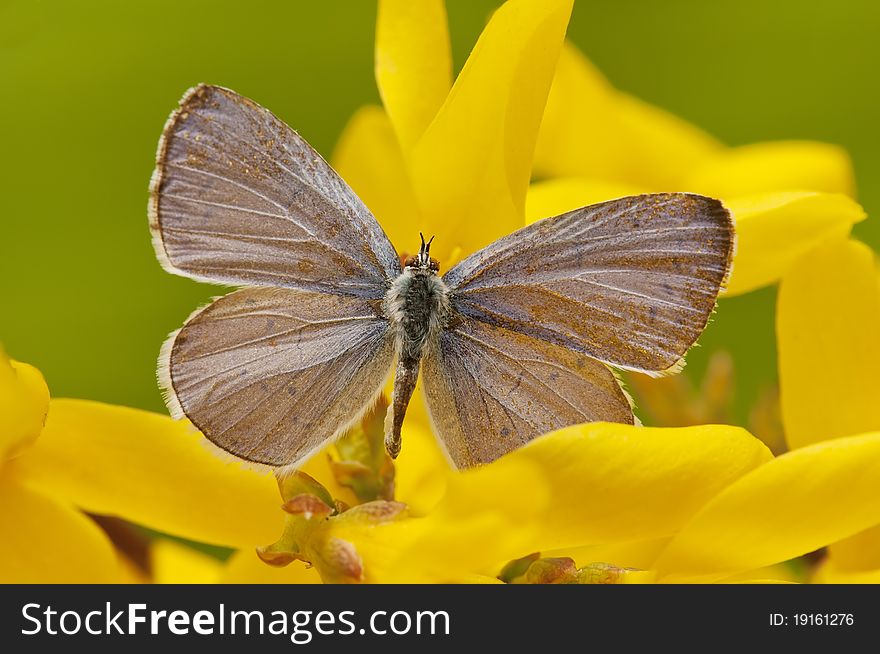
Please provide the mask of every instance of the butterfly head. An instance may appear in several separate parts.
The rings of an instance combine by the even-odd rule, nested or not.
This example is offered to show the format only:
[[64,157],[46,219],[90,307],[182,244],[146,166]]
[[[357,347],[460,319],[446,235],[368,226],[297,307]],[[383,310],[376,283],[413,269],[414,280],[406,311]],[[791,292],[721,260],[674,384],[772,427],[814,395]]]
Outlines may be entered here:
[[408,256],[405,260],[404,264],[405,268],[414,270],[429,271],[433,273],[438,273],[440,268],[439,263],[436,259],[430,257],[430,247],[434,237],[426,242],[422,233],[420,233],[421,241],[420,249],[418,255],[414,256]]

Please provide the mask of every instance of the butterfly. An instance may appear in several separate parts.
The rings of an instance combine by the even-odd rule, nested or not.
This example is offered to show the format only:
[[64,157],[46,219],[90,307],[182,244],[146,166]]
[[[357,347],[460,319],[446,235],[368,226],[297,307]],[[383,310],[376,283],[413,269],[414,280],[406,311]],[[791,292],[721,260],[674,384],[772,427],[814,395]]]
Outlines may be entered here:
[[188,91],[165,125],[150,186],[149,218],[156,254],[167,271],[197,280],[241,287],[195,312],[162,348],[158,374],[172,415],[189,419],[213,444],[244,460],[291,470],[352,425],[375,403],[392,371],[396,372],[386,425],[386,448],[393,457],[400,451],[403,418],[420,374],[433,429],[452,464],[460,468],[488,463],[548,431],[593,420],[634,424],[632,405],[611,367],[654,374],[674,373],[705,327],[730,271],[735,238],[731,215],[718,200],[684,192],[626,196],[535,222],[466,257],[442,276],[423,236],[417,254],[401,258],[371,212],[321,156],[287,125],[253,101],[219,86],[201,85]]

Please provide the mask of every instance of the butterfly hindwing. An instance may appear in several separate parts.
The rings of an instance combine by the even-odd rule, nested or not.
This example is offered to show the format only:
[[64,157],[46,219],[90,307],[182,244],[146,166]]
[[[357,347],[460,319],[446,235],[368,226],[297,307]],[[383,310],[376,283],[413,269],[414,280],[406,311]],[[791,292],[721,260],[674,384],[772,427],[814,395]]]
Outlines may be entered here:
[[433,424],[451,460],[459,468],[488,463],[544,433],[576,423],[604,420],[633,424],[633,416],[630,404],[613,373],[603,364],[585,355],[539,339],[460,315],[443,332],[436,347],[426,352],[422,367],[424,393]]
[[213,444],[242,459],[275,466],[291,465],[302,460],[356,420],[378,395],[390,371],[394,356],[392,333],[375,300],[283,288],[247,288],[230,293],[193,315],[166,343],[160,373],[173,413],[186,415]]

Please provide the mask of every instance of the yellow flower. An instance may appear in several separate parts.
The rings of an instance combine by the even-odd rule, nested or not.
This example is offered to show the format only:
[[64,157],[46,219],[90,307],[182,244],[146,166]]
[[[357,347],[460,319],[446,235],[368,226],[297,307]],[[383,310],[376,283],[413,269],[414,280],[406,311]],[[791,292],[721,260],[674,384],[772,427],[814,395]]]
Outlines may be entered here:
[[880,433],[874,433],[822,442],[781,455],[735,482],[712,500],[676,535],[653,564],[661,581],[713,581],[738,572],[758,568],[797,557],[856,533],[880,521],[880,505],[877,500],[880,487]]
[[[770,457],[765,447],[739,428],[718,426],[665,430],[596,423],[551,434],[487,467],[463,473],[451,473],[445,466],[419,467],[415,461],[431,461],[432,437],[414,425],[407,434],[411,458],[399,460],[398,497],[409,504],[407,518],[390,521],[359,520],[367,503],[341,513],[326,535],[350,544],[362,567],[361,579],[369,581],[483,580],[497,575],[504,561],[530,551],[594,543],[613,543],[668,537],[714,495]],[[298,563],[280,571],[258,563],[252,547],[270,542],[282,531],[283,516],[273,478],[219,459],[199,443],[200,437],[184,422],[141,411],[76,400],[50,400],[39,373],[25,364],[3,368],[3,442],[8,459],[2,477],[7,524],[2,578],[6,581],[111,581],[120,578],[113,547],[98,527],[74,508],[116,517],[201,542],[243,549],[225,567],[164,540],[153,545],[153,561],[156,581],[316,581],[316,575]],[[345,495],[325,455],[311,460],[307,468],[338,496]],[[315,560],[318,570],[329,580],[338,566]],[[48,405],[50,418],[39,432]]]
[[[767,567],[805,554],[874,525],[880,517],[877,495],[880,476],[880,432],[820,443],[773,459],[760,442],[735,428],[709,427],[670,429],[624,427],[615,425],[583,425],[546,436],[486,468],[457,477],[448,496],[413,536],[411,527],[395,524],[384,533],[389,541],[411,540],[391,565],[377,563],[387,581],[442,580],[442,573],[482,572],[487,575],[499,574],[501,560],[516,559],[531,551],[575,558],[579,566],[608,565],[618,569],[633,568],[649,572],[624,579],[629,582],[705,582],[755,578],[765,578]],[[530,481],[519,490],[502,482],[507,473]],[[706,483],[719,469],[724,472],[714,485]],[[707,443],[726,451],[706,451]],[[536,491],[544,486],[547,492],[535,499]],[[696,457],[690,464],[685,457],[691,452]]]
[[[813,413],[804,421],[788,418],[790,445],[814,442],[774,460],[763,445],[739,428],[718,426],[660,430],[609,424],[583,425],[552,433],[484,468],[456,474],[432,463],[434,440],[415,424],[406,435],[412,450],[399,461],[399,497],[411,504],[408,518],[386,521],[340,520],[327,533],[352,545],[365,581],[491,581],[506,562],[533,551],[576,558],[590,580],[631,582],[736,580],[739,575],[837,542],[820,578],[835,580],[877,579],[876,567],[837,570],[842,555],[862,552],[870,558],[876,550],[856,548],[871,532],[847,541],[842,540],[879,522],[880,434],[844,436],[853,431],[876,429],[876,415],[864,410],[872,405],[851,390],[872,384],[870,332],[853,339],[853,326],[874,324],[880,301],[872,253],[856,242],[824,247],[796,266],[784,280],[780,300],[780,349],[785,401],[816,388],[808,369],[786,373],[787,366],[840,361],[840,375],[831,368],[824,404],[810,396],[790,408]],[[114,551],[101,532],[67,503],[92,512],[113,515],[202,542],[243,548],[224,566],[165,540],[153,546],[156,581],[235,581],[316,582],[317,574],[298,563],[279,570],[259,564],[251,548],[281,534],[283,517],[272,478],[215,458],[186,424],[145,412],[75,400],[53,400],[45,429],[37,440],[49,397],[39,373],[27,365],[6,365],[3,369],[4,500],[25,511],[4,510],[7,527],[4,580],[114,580]],[[339,497],[344,495],[326,455],[310,460],[308,469]],[[818,343],[803,338],[803,326],[819,322],[828,342],[807,353],[790,348],[813,348]],[[840,390],[839,381],[852,378],[852,388]],[[840,414],[857,421],[840,428]],[[545,563],[541,581],[556,570]],[[325,575],[335,568],[314,562]],[[56,547],[60,537],[66,545],[61,557]],[[817,442],[822,434],[842,438]],[[826,405],[845,413],[829,414]]]
[[[621,195],[655,191],[692,191],[721,198],[737,219],[738,249],[727,293],[732,296],[775,283],[799,257],[827,239],[848,236],[851,226],[866,216],[851,198],[855,190],[851,161],[838,146],[806,141],[771,142],[728,148],[692,124],[615,89],[571,44],[560,46],[571,3],[517,0],[504,4],[492,18],[451,91],[451,67],[444,9],[441,1],[415,3],[387,0],[380,2],[376,49],[376,76],[385,107],[364,106],[347,125],[333,157],[335,166],[377,215],[394,243],[406,250],[416,230],[438,234],[436,247],[445,265],[528,222]],[[532,162],[534,174],[543,180],[528,187]]]
[[[813,577],[813,581],[839,583],[876,583],[880,577],[880,426],[876,402],[880,389],[875,377],[880,358],[875,326],[880,323],[880,285],[874,253],[858,241],[837,240],[823,245],[799,259],[783,276],[778,300],[777,325],[783,418],[790,452],[766,462],[732,482],[697,510],[671,538],[651,539],[621,544],[602,544],[547,552],[548,557],[571,557],[588,572],[593,561],[610,564],[618,582],[689,582],[763,580],[779,571],[768,567],[829,545],[829,554]],[[635,573],[627,568],[647,569],[651,574]],[[571,575],[571,565],[562,572]]]
[[[462,473],[446,472],[445,492],[428,483],[423,492],[413,485],[399,497],[428,508],[394,521],[358,520],[356,509],[343,524],[333,524],[328,535],[351,544],[365,581],[491,581],[506,561],[533,551],[576,552],[584,564],[606,564],[650,570],[644,575],[627,575],[626,581],[715,580],[796,556],[880,522],[875,499],[880,434],[851,437],[814,445],[774,460],[760,441],[736,427],[710,426],[675,429],[639,428],[613,424],[592,424],[565,429],[546,436],[490,465]],[[201,581],[315,583],[317,574],[297,563],[279,570],[259,563],[252,547],[272,541],[282,530],[283,517],[273,478],[215,458],[186,424],[146,412],[72,400],[53,400],[47,425],[38,441],[11,461],[20,488],[47,498],[65,497],[63,509],[91,538],[77,538],[60,516],[28,505],[30,516],[4,512],[16,525],[5,533],[27,536],[32,557],[24,557],[20,548],[4,553],[4,580],[110,581],[116,578],[114,553],[101,531],[65,503],[97,513],[110,514],[194,540],[242,549],[225,566],[164,540],[152,546],[155,581]],[[316,457],[308,468],[341,495],[326,457]],[[33,435],[33,430],[7,427],[36,422],[31,418],[4,426],[4,435]],[[64,556],[38,545],[61,536],[65,539]],[[408,443],[431,443],[431,437],[413,426]],[[21,398],[40,395],[13,395],[7,386],[3,395],[22,407]],[[338,567],[313,561],[325,578]],[[607,578],[607,568],[593,566],[593,577]],[[28,524],[43,528],[43,532],[27,532]]]
[[81,400],[54,399],[50,402],[48,420],[40,438],[14,462],[20,473],[40,488],[91,513],[118,517],[164,532],[209,544],[228,546],[248,546],[273,537],[284,521],[279,513],[276,484],[271,476],[241,469],[240,463],[218,459],[204,447],[202,437],[187,422],[140,410]]
[[[541,437],[490,465],[451,475],[447,492],[432,513],[421,518],[385,526],[380,544],[365,554],[379,580],[401,582],[470,580],[475,573],[494,579],[505,562],[535,551],[555,551],[587,545],[611,547],[628,543],[668,539],[716,494],[772,457],[764,445],[739,427],[707,426],[667,429],[596,423],[567,428]],[[388,557],[388,546],[395,544],[394,557]]]
[[[840,378],[855,349],[863,345],[876,308],[854,300],[877,292],[876,272],[863,276],[865,252],[850,244],[844,252],[814,248],[829,239],[839,244],[863,213],[853,201],[850,162],[838,149],[817,144],[788,143],[726,148],[689,124],[611,88],[581,56],[563,42],[571,0],[510,0],[494,14],[453,86],[443,3],[382,0],[377,24],[376,73],[385,108],[365,107],[353,117],[337,148],[334,164],[374,211],[397,246],[405,250],[418,230],[437,234],[436,248],[445,266],[526,222],[583,204],[641,190],[694,190],[722,196],[740,219],[740,248],[730,292],[741,292],[783,279],[779,315],[783,408],[791,442],[804,446],[775,459],[763,444],[741,428],[717,425],[664,429],[598,423],[571,427],[542,437],[489,465],[460,473],[449,470],[423,417],[408,422],[393,478],[370,448],[333,445],[279,486],[272,477],[214,457],[189,424],[142,411],[77,400],[50,400],[38,372],[22,364],[0,366],[0,444],[4,462],[0,477],[6,551],[0,553],[0,579],[108,581],[121,578],[112,544],[82,512],[120,517],[168,534],[237,550],[225,564],[164,538],[150,547],[155,581],[211,582],[424,581],[497,582],[499,573],[507,580],[621,582],[734,581],[778,574],[771,566],[834,542],[823,576],[878,574],[862,543],[879,538],[870,528],[880,523],[877,487],[880,470],[880,437],[871,415],[840,420],[811,395],[809,372],[829,365],[829,385]],[[825,331],[839,335],[812,352],[802,329],[817,315],[826,322],[847,315]],[[840,263],[835,257],[849,260],[846,293],[820,275]],[[865,401],[860,389],[849,394],[831,390],[834,411]],[[810,305],[811,274],[823,280],[823,304]],[[853,379],[873,390],[870,357]],[[534,151],[536,173],[551,179],[529,186]]]
[[[864,210],[851,198],[855,188],[848,154],[836,146],[811,142],[773,142],[730,148],[685,121],[613,88],[575,47],[561,42],[570,7],[564,2],[506,2],[491,19],[452,90],[450,57],[443,2],[380,1],[376,40],[376,76],[385,107],[363,107],[349,122],[334,153],[334,164],[377,215],[397,246],[406,249],[416,230],[438,234],[438,250],[445,266],[501,235],[532,221],[614,197],[649,191],[693,191],[721,197],[737,218],[738,248],[726,294],[736,295],[773,283],[802,256],[823,242],[847,237],[853,224],[865,218]],[[422,405],[417,401],[412,412],[428,426]],[[532,150],[534,174],[544,180],[528,185]],[[547,101],[539,127],[532,111]]]
[[49,403],[49,393],[41,373],[29,365],[10,361],[0,348],[0,534],[0,581],[7,583],[74,582],[110,582],[116,578],[116,559],[112,544],[97,525],[70,504],[66,496],[55,493],[28,472],[22,461],[32,454],[43,430]]
[[[446,492],[431,512],[418,516],[402,516],[369,524],[356,519],[345,525],[320,515],[321,543],[335,536],[352,545],[358,580],[390,582],[482,582],[494,580],[506,562],[535,551],[576,559],[591,581],[646,582],[769,581],[780,572],[767,567],[805,554],[860,531],[880,521],[880,507],[876,502],[880,465],[880,432],[820,443],[774,458],[758,440],[739,428],[718,426],[665,429],[591,423],[544,436],[484,468],[449,475]],[[325,578],[337,581],[326,561],[312,560]]]
[[[431,252],[446,270],[465,256],[524,225],[525,199],[530,179],[532,158],[542,115],[574,0],[509,0],[493,14],[454,83],[445,7],[443,0],[379,0],[375,52],[375,74],[384,107],[365,106],[353,116],[340,137],[332,159],[334,167],[374,213],[399,252],[411,252],[418,244],[418,232],[436,236]],[[424,447],[431,452],[428,464],[413,461],[418,470],[445,469],[448,464],[435,446]],[[430,428],[423,402],[417,400],[408,409],[408,420]],[[399,468],[404,479],[409,477],[406,461]]]
[[[880,283],[874,251],[856,240],[839,240],[815,250],[801,260],[783,277],[778,298],[777,329],[782,416],[789,447],[806,449],[816,445],[841,448],[854,440],[876,438],[880,428],[880,409],[877,402],[880,392],[877,371],[880,366],[880,342],[877,337],[877,326],[880,322]],[[880,520],[877,525],[865,525],[866,531],[831,545],[828,556],[817,576],[822,581],[847,583],[862,581],[875,584],[880,576]],[[852,510],[833,488],[823,500],[843,514]],[[849,483],[874,482],[878,478],[852,478]],[[875,488],[873,498],[880,498],[880,489]],[[874,436],[858,435],[872,432]]]
[[[306,555],[326,580],[339,581],[340,562],[326,556],[340,551],[358,563],[357,581],[481,581],[494,578],[505,561],[530,551],[598,542],[608,543],[668,537],[711,497],[771,456],[762,444],[737,427],[714,426],[666,430],[597,423],[542,437],[527,447],[478,470],[455,474],[445,466],[432,465],[433,437],[414,424],[405,435],[410,450],[398,460],[397,497],[408,504],[393,515],[378,516],[371,502],[342,508],[336,516],[317,515],[318,537],[303,542]],[[10,365],[4,361],[2,394],[4,447],[8,457],[2,477],[5,529],[2,581],[106,582],[128,578],[119,570],[112,545],[102,531],[78,510],[113,516],[191,540],[240,549],[225,566],[165,539],[152,545],[154,580],[161,582],[316,582],[317,574],[297,563],[279,570],[259,562],[253,548],[270,542],[283,532],[284,516],[273,477],[216,458],[187,423],[142,411],[77,400],[51,399],[37,370],[22,364]],[[342,496],[357,504],[358,498],[338,482],[331,459],[319,454],[305,468],[335,495],[323,495],[327,508]],[[40,434],[47,407],[50,416]]]
[[118,516],[145,526],[208,543],[236,547],[271,540],[282,525],[274,478],[241,470],[238,464],[218,460],[200,443],[201,437],[188,424],[149,412],[81,400],[51,399],[42,375],[30,365],[10,361],[0,351],[0,524],[0,583],[104,583],[140,580],[127,561],[118,555],[104,531],[84,513]]
[[[536,550],[555,550],[589,543],[620,547],[633,541],[666,541],[716,494],[772,457],[763,445],[738,427],[712,426],[675,429],[638,428],[613,424],[591,424],[548,435],[490,465],[465,472],[449,472],[444,493],[436,500],[411,494],[413,504],[434,504],[430,510],[419,512],[398,505],[388,514],[374,501],[332,514],[334,501],[314,482],[306,479],[312,497],[304,497],[300,480],[292,480],[297,489],[284,491],[289,525],[274,547],[261,548],[263,559],[290,566],[275,569],[259,563],[251,547],[241,550],[223,567],[207,561],[213,579],[225,581],[310,583],[317,580],[316,571],[326,581],[407,582],[492,582],[506,561]],[[157,580],[196,581],[203,578],[206,562],[191,554],[166,544],[164,559],[156,571]],[[176,501],[190,505],[193,486],[179,488]],[[427,441],[429,435],[409,429],[410,441]],[[339,488],[331,475],[321,480],[336,493]],[[293,558],[305,558],[316,568],[306,569]],[[186,535],[201,540],[194,529]],[[241,469],[240,475],[257,475]]]
[[355,115],[343,133],[333,158],[334,166],[373,211],[394,244],[403,251],[415,248],[418,231],[437,235],[431,250],[445,266],[524,225],[524,204],[539,125],[572,7],[572,0],[509,0],[494,13],[454,84],[444,4],[441,0],[380,0],[376,36],[376,78],[385,108],[365,107]]
[[827,239],[846,237],[852,225],[865,217],[863,210],[849,198],[856,192],[850,159],[842,147],[807,141],[771,142],[728,148],[693,125],[613,88],[582,54],[568,43],[561,54],[538,140],[534,164],[535,174],[549,180],[532,185],[526,202],[529,222],[594,202],[636,192],[685,191],[701,193],[722,199],[737,219],[738,247],[727,295],[736,295],[776,282],[799,257]]
[[161,539],[151,546],[151,565],[154,583],[233,583],[286,584],[317,584],[321,581],[316,569],[298,565],[292,565],[281,569],[268,566],[257,557],[252,549],[237,551],[227,561],[222,562],[216,558],[171,540]]

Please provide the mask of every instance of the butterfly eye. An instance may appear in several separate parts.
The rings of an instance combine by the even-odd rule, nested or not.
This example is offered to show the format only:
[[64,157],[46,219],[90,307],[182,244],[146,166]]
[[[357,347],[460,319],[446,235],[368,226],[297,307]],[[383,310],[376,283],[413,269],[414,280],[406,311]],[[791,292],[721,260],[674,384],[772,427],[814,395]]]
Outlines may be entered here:
[[435,272],[439,272],[440,268],[440,266],[439,261],[431,257],[429,266],[431,271]]
[[418,264],[418,260],[416,256],[407,256],[404,262],[404,267],[417,267]]

